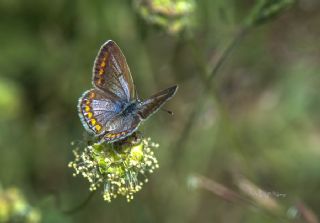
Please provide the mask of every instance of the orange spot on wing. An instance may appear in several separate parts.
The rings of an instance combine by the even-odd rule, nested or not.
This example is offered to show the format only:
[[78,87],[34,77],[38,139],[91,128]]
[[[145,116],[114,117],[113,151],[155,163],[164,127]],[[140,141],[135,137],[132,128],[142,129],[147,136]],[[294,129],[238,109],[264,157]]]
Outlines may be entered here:
[[85,106],[85,111],[88,112],[91,110],[90,106]]
[[90,124],[94,126],[96,124],[96,120],[94,119],[90,119]]
[[91,99],[93,99],[95,97],[95,93],[94,92],[90,92],[89,97]]
[[100,66],[103,68],[106,66],[105,59],[101,64]]
[[115,138],[115,134],[110,133],[106,135],[106,138],[109,139],[114,139]]
[[88,112],[87,114],[86,112],[86,115],[90,120],[93,115],[93,113],[92,112]]
[[102,75],[104,72],[104,70],[102,69],[99,70],[99,75]]
[[95,128],[97,132],[100,132],[102,128],[102,126],[100,125],[96,125]]
[[105,83],[103,82],[105,82],[103,78],[99,78],[101,79],[98,79],[98,84],[101,85]]
[[122,136],[123,134],[121,133],[123,132],[119,133],[115,136],[118,138]]

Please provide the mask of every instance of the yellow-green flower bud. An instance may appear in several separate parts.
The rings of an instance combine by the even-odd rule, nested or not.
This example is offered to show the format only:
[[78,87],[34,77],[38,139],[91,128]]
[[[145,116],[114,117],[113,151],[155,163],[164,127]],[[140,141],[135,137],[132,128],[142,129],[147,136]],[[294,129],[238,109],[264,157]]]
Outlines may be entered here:
[[78,147],[74,150],[75,160],[69,163],[69,166],[75,170],[75,175],[80,174],[89,181],[90,185],[89,189],[93,191],[102,186],[104,190],[103,195],[104,200],[109,201],[119,195],[125,196],[129,202],[133,198],[133,194],[141,190],[143,184],[143,180],[146,182],[144,173],[151,172],[156,168],[158,168],[158,163],[152,150],[159,145],[150,142],[150,139],[144,139],[140,134],[135,134],[126,139],[112,144],[102,143],[95,143],[84,148],[82,152],[80,152]]
[[164,28],[168,33],[172,34],[176,34],[193,25],[193,15],[195,11],[195,0],[134,0],[135,7],[140,16],[147,22],[154,25]]

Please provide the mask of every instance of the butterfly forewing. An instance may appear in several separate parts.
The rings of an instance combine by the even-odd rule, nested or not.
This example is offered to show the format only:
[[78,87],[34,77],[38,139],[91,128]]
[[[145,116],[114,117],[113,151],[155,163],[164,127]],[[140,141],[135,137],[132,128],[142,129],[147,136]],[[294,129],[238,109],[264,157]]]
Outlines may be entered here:
[[109,120],[116,116],[121,110],[121,103],[119,103],[118,98],[111,94],[105,93],[99,90],[92,89],[85,92],[79,100],[78,106],[79,114],[81,120],[85,128],[90,131],[98,135],[105,133],[106,124]]
[[143,101],[138,110],[138,113],[141,118],[142,119],[146,119],[151,115],[161,108],[162,105],[167,101],[173,97],[176,92],[178,87],[177,86],[173,86],[173,87],[168,88],[159,92],[152,96],[148,99],[144,101]]
[[118,96],[122,100],[128,102],[136,99],[135,89],[134,86],[129,67],[123,54],[117,44],[111,40],[109,40],[101,47],[99,52],[94,63],[93,74],[93,85],[99,89],[106,92],[110,92]]

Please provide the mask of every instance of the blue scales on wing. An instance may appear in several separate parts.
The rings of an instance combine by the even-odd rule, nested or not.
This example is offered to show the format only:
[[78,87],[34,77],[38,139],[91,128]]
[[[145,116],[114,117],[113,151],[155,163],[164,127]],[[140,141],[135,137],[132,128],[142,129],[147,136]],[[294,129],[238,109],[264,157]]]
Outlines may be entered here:
[[108,95],[101,91],[96,89],[92,89],[85,92],[79,100],[78,107],[79,115],[83,124],[86,128],[88,130],[98,135],[105,133],[107,122],[118,114],[121,110],[121,103],[117,102],[112,96]]
[[92,81],[95,88],[87,92],[80,98],[79,105],[79,113],[83,123],[90,130],[98,136],[102,136],[104,141],[110,142],[124,137],[132,133],[137,127],[140,121],[137,115],[128,114],[124,115],[122,111],[137,100],[135,89],[128,65],[124,56],[120,49],[116,44],[116,43],[110,40],[103,44],[99,51],[94,63]]

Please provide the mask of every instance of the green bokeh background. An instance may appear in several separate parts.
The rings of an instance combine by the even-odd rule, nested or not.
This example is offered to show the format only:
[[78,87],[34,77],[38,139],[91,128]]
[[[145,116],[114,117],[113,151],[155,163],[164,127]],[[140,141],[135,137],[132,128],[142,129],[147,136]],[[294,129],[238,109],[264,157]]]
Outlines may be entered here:
[[[192,29],[180,34],[167,33],[165,29],[153,26],[140,18],[131,1],[112,0],[84,1],[0,0],[0,182],[5,188],[14,185],[23,189],[31,204],[41,209],[44,222],[278,222],[278,218],[255,206],[229,202],[206,190],[189,188],[188,180],[192,174],[201,174],[239,192],[235,175],[240,174],[266,191],[274,191],[287,195],[276,199],[284,209],[284,213],[297,202],[301,201],[316,214],[320,214],[320,62],[320,4],[318,0],[301,0],[273,19],[252,29],[240,42],[222,66],[214,80],[218,102],[209,94],[205,95],[205,105],[199,109],[199,115],[188,137],[184,139],[183,148],[177,148],[176,145],[195,102],[202,96],[203,82],[201,67],[215,62],[227,45],[232,40],[254,6],[255,1],[215,0],[196,0],[195,22]],[[174,117],[160,111],[141,126],[141,130],[161,145],[155,152],[161,167],[149,177],[149,181],[130,204],[121,198],[108,203],[104,202],[101,196],[97,195],[83,209],[72,215],[65,215],[60,211],[80,204],[89,194],[87,182],[80,177],[73,178],[71,169],[66,166],[72,158],[70,141],[82,139],[84,130],[79,120],[76,107],[78,98],[84,90],[91,88],[91,74],[93,62],[99,48],[108,38],[116,41],[126,56],[140,97],[145,98],[157,91],[177,83],[180,88],[174,99],[164,106],[174,112]],[[195,44],[190,44],[190,38],[195,38]]]

